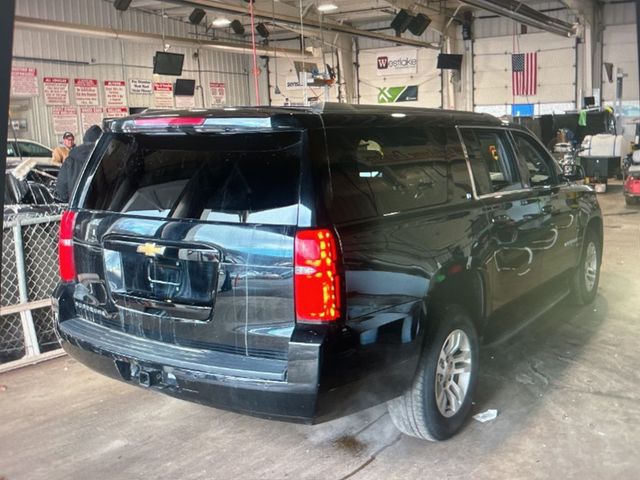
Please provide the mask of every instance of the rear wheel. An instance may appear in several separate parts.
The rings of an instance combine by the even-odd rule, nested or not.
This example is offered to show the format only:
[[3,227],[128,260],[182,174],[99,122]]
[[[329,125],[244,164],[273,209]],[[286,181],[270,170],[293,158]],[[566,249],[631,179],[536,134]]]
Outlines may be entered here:
[[583,247],[578,266],[575,271],[572,282],[572,296],[576,303],[583,305],[590,303],[594,300],[597,293],[599,281],[601,263],[602,247],[601,241],[593,229],[589,229],[585,236]]
[[625,201],[626,205],[636,205],[637,203],[637,198],[635,197],[625,196]]
[[471,410],[472,398],[477,383],[479,362],[477,333],[471,320],[462,307],[455,305],[449,305],[435,312],[437,327],[427,342],[412,386],[401,396],[388,402],[389,413],[396,427],[405,434],[418,438],[434,441],[447,439],[459,431]]

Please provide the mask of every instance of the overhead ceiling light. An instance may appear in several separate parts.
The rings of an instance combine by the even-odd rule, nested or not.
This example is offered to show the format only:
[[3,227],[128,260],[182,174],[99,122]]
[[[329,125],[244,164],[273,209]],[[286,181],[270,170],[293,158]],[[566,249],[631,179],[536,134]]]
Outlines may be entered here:
[[215,19],[211,22],[211,26],[217,28],[222,28],[227,27],[231,24],[231,20],[228,19],[224,17],[220,17]]
[[318,11],[323,12],[323,13],[333,11],[338,9],[337,5],[331,2],[325,2],[327,3],[322,3],[317,7]]

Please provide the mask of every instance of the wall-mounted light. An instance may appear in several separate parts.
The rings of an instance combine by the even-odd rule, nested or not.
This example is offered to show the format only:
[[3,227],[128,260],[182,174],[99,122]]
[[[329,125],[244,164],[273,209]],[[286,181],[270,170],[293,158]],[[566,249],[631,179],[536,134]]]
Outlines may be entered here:
[[194,25],[198,25],[203,19],[205,17],[206,13],[203,9],[199,8],[195,8],[189,16],[188,19],[190,23]]
[[129,8],[131,1],[132,0],[114,0],[114,8],[120,11],[125,11]]
[[245,29],[241,22],[239,20],[235,19],[230,24],[231,27],[234,33],[238,35],[242,35],[245,33]]

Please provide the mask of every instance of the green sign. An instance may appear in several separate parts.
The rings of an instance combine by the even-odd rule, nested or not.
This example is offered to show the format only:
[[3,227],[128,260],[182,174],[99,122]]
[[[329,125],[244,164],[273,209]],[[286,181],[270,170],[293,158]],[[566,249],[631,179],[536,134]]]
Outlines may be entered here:
[[387,87],[379,88],[378,97],[378,103],[392,103],[412,101],[417,101],[418,97],[418,87],[416,84],[411,86]]

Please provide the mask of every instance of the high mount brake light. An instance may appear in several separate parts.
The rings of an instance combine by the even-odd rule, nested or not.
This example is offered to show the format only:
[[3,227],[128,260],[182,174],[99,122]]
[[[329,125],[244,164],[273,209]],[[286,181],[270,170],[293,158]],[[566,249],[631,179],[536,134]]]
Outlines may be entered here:
[[329,322],[337,320],[340,316],[341,300],[340,294],[341,282],[337,267],[340,261],[337,243],[334,235],[329,229],[319,229],[315,230],[300,230],[295,237],[295,285],[295,299],[296,319],[300,322]]
[[59,270],[62,281],[69,282],[74,281],[76,277],[76,272],[73,248],[73,234],[76,217],[76,212],[66,210],[63,212],[60,224],[60,230],[58,247],[59,259]]
[[156,117],[152,118],[139,118],[134,120],[134,125],[139,126],[160,126],[158,127],[167,126],[198,126],[203,125],[206,119],[205,117]]

